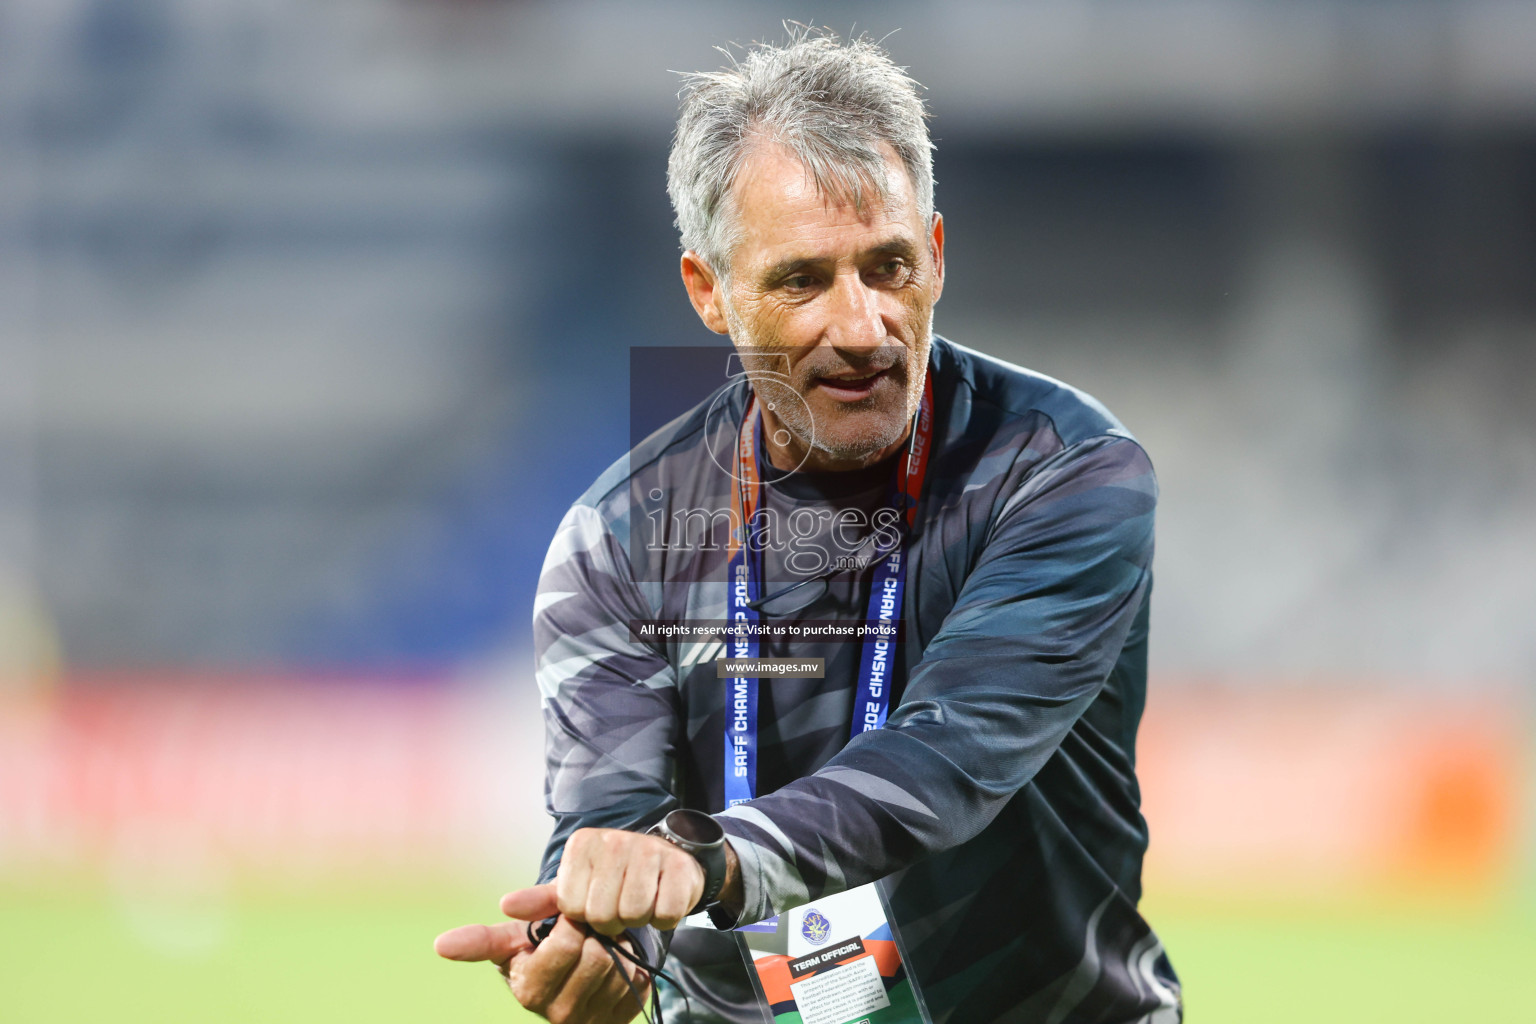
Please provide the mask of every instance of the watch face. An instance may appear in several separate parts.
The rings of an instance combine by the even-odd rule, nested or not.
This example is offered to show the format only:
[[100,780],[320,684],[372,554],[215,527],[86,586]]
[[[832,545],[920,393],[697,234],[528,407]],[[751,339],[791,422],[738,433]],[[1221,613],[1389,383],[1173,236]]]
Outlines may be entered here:
[[680,809],[670,813],[665,820],[667,828],[679,838],[698,845],[705,846],[721,841],[724,837],[723,829],[713,818],[699,811],[684,809]]

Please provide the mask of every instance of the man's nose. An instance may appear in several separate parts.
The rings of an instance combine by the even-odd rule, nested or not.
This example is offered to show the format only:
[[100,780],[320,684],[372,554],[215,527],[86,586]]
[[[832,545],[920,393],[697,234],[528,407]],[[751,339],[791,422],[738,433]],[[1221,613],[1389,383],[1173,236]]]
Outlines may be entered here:
[[826,335],[834,348],[867,351],[890,342],[881,309],[880,292],[870,288],[858,273],[837,274],[831,296],[832,301]]

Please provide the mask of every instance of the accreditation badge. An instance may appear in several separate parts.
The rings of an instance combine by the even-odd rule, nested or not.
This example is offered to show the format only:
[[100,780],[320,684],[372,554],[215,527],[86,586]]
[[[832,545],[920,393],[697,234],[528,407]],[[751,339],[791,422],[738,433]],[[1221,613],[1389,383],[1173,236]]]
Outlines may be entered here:
[[735,930],[763,1009],[765,1024],[932,1024],[919,992],[908,972],[880,892],[873,883],[823,898],[770,919]]

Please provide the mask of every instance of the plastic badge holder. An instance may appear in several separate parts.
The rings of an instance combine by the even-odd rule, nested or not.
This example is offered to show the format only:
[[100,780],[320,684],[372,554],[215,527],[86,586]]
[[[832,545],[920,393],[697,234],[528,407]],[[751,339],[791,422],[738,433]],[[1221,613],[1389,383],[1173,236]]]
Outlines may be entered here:
[[747,961],[765,1024],[933,1024],[918,987],[905,966],[906,960],[890,921],[883,893],[872,883],[821,899],[772,918],[736,929],[737,942]]

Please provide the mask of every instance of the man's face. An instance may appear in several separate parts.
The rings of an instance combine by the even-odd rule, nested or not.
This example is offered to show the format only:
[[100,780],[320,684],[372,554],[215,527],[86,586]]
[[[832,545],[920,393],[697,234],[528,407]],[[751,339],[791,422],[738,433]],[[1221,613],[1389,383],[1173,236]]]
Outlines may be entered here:
[[742,356],[763,408],[770,459],[782,468],[849,469],[867,465],[893,452],[905,439],[921,394],[930,343],[932,309],[942,289],[942,222],[922,223],[908,175],[893,151],[887,153],[889,197],[872,197],[861,217],[852,206],[827,202],[801,164],[784,148],[764,142],[749,156],[734,186],[738,233],[728,294],[684,256],[684,280],[705,324],[728,332]]

